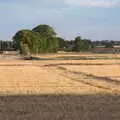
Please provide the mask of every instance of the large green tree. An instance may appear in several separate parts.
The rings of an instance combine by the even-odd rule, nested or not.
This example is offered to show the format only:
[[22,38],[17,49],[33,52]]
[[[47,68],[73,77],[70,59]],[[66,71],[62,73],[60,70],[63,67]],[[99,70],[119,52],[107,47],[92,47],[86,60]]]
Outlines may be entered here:
[[36,43],[36,38],[37,38],[36,34],[32,33],[34,32],[30,30],[20,30],[22,31],[18,31],[13,38],[13,41],[17,49],[21,51],[20,52],[26,55],[32,53],[34,50],[35,43],[34,45],[35,41]]
[[56,33],[52,27],[48,25],[44,24],[40,25],[38,25],[38,26],[32,29],[32,31],[37,32],[42,36],[47,37],[55,37],[56,35]]
[[32,30],[21,30],[16,33],[13,38],[14,45],[16,46],[16,49],[20,50],[21,53],[26,55],[31,54],[35,54],[47,52],[57,52],[59,47],[59,43],[57,38],[56,37],[56,33],[55,33],[53,28],[48,25],[40,25],[38,26]]
[[56,33],[52,27],[48,25],[42,24],[43,25],[39,25],[31,30],[34,32],[35,32],[44,38],[43,44],[44,43],[43,45],[44,47],[44,52],[57,52],[59,47],[59,41],[56,36]]

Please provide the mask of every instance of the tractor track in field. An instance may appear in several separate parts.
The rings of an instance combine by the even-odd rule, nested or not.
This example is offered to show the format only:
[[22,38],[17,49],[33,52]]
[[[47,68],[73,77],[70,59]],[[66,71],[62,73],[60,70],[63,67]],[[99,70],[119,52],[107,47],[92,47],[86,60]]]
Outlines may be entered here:
[[[99,82],[104,82],[104,81],[110,84],[114,84],[116,87],[116,85],[119,86],[120,84],[120,82],[110,78],[106,77],[101,77],[90,74],[89,74],[82,72],[78,72],[71,70],[68,69],[61,66],[59,66],[56,68],[63,71],[62,75],[61,73],[60,75],[61,75],[71,79],[73,81],[80,82],[87,85],[98,88],[107,90],[117,92],[115,93],[120,93],[120,90],[116,89],[110,87],[105,85],[99,84]],[[95,84],[94,81],[97,81]]]
[[[21,64],[15,63],[17,64],[0,64],[0,66],[11,66],[15,67],[19,66],[17,67],[24,66],[30,66],[39,67],[47,69],[52,69],[56,70],[55,73],[58,69],[58,71],[61,71],[56,73],[60,76],[63,76],[69,79],[73,82],[83,83],[83,84],[98,88],[117,93],[120,93],[120,81],[114,78],[114,79],[110,77],[102,76],[97,76],[93,74],[89,74],[85,72],[77,72],[66,67],[66,65],[76,65],[74,66],[83,65],[109,65],[109,63],[107,64],[101,63],[103,64],[99,63],[94,64],[92,63],[93,64],[85,63],[87,64],[83,63],[61,63],[51,64],[39,65],[35,63],[31,63]],[[110,65],[115,65],[114,63]]]
[[95,66],[93,65],[98,66],[102,66],[107,65],[105,66],[112,65],[120,65],[120,63],[59,63],[49,64],[41,65],[30,62],[26,64],[25,63],[21,63],[21,64],[18,63],[14,64],[16,63],[11,64],[7,64],[3,63],[5,64],[0,64],[0,66],[4,66],[2,67],[6,66],[4,67],[8,66],[12,67],[17,66],[15,67],[19,66],[17,67],[22,66],[29,66],[42,67],[51,67],[62,66],[60,65],[64,66],[69,65],[77,66],[75,65],[79,66],[83,66],[81,65],[86,66],[84,65],[89,66]]
[[[61,76],[63,76],[73,81],[74,82],[82,83],[90,86],[95,87],[99,89],[103,89],[108,91],[118,93],[119,95],[120,91],[120,90],[116,88],[119,86],[120,86],[120,81],[118,81],[118,80],[107,77],[102,77],[91,74],[89,74],[82,72],[78,72],[65,68],[63,64],[63,67],[60,63],[59,65],[51,65],[53,66],[49,65],[51,66],[48,65],[43,67],[47,67],[49,70],[49,68],[51,69],[55,69],[61,71],[60,73],[57,73]],[[109,85],[108,86],[103,84],[102,82],[104,82],[108,84]],[[109,86],[110,85],[114,86],[113,87]]]

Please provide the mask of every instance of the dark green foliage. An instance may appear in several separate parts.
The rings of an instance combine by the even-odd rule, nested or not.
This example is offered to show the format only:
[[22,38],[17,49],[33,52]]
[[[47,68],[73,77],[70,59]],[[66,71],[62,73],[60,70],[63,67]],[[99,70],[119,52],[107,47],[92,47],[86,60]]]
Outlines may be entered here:
[[61,37],[57,37],[59,44],[59,50],[65,50],[65,45],[66,41],[62,38]]
[[113,48],[114,42],[110,41],[103,41],[102,43],[105,47],[106,48]]
[[83,44],[83,43],[80,36],[79,36],[75,38],[75,42],[74,51],[78,52],[81,51]]
[[113,44],[111,43],[106,43],[105,46],[107,48],[113,48]]
[[57,52],[59,48],[59,42],[57,38],[53,37],[49,37],[47,40],[47,52]]
[[41,36],[46,37],[52,37],[56,36],[56,34],[53,28],[48,25],[42,24],[44,25],[38,25],[37,27],[33,28],[33,30],[31,31],[38,32]]
[[[59,37],[56,36],[56,33],[52,27],[48,25],[42,24],[44,25],[39,25],[31,30],[22,30],[17,32],[13,38],[13,48],[15,48],[15,50],[20,50],[20,52],[26,54],[24,55],[35,54],[52,52],[57,52],[58,50],[63,51],[74,51],[78,52],[83,51],[87,51],[92,50],[89,48],[104,47],[111,48],[115,46],[113,45],[120,45],[120,42],[118,41],[110,41],[106,40],[98,41],[91,41],[87,39],[83,39],[79,36],[76,37],[75,40],[64,40],[63,38]],[[0,49],[2,49],[6,50],[6,48],[10,48],[11,44],[10,43],[6,43],[2,42],[0,44]]]
[[87,39],[84,39],[82,40],[83,44],[82,48],[83,46],[82,50],[84,51],[88,51],[92,46],[92,42],[91,41]]
[[15,44],[17,49],[21,51],[20,52],[26,55],[31,53],[36,52],[35,44],[36,44],[37,35],[36,34],[35,35],[33,31],[29,30],[21,30],[20,32],[19,30],[13,38],[14,44]]
[[41,52],[57,52],[59,48],[59,42],[56,36],[56,33],[52,27],[48,25],[42,24],[44,25],[38,25],[37,27],[33,28],[33,30],[32,31],[40,35],[42,38],[41,44],[42,44],[41,48]]
[[74,43],[75,44],[74,42],[76,41],[70,40],[70,41],[66,40],[65,43],[65,51],[70,52],[74,50],[74,45],[75,47]]
[[120,45],[120,41],[111,41],[107,40],[104,40],[100,41],[93,41],[92,43],[94,47],[99,46],[97,47],[102,46],[106,48],[113,48],[113,46],[118,45],[119,46]]
[[10,51],[15,50],[14,46],[13,41],[8,41],[0,40],[0,51]]
[[81,39],[81,37],[79,36],[75,38],[75,42],[74,49],[73,50],[77,52],[84,51],[88,51],[90,47],[91,49],[92,45],[92,44],[90,40],[85,39]]
[[26,55],[29,54],[35,54],[49,52],[57,52],[59,48],[59,42],[56,36],[55,36],[56,34],[53,29],[53,28],[47,25],[40,25],[38,26],[32,30],[22,30],[17,32],[13,38],[13,41],[17,49],[20,50],[21,53]]

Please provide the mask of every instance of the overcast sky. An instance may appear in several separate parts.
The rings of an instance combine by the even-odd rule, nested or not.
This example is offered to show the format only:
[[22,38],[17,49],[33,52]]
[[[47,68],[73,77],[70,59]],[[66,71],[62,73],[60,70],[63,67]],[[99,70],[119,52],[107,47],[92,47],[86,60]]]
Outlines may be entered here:
[[89,38],[93,40],[103,40],[107,39],[120,40],[120,0],[0,0],[0,39],[9,40],[12,38],[12,37],[18,30],[23,29],[30,29],[34,27],[39,24],[48,24],[52,26],[60,36],[66,39],[74,39],[74,37],[80,35],[84,38]]

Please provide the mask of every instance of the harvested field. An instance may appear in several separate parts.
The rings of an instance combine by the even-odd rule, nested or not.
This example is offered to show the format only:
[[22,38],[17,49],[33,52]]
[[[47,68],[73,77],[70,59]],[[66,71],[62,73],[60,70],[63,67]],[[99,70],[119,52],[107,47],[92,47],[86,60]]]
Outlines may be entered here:
[[85,55],[80,53],[78,54],[76,53],[72,54],[49,54],[37,56],[35,57],[40,57],[40,60],[33,60],[29,61],[21,60],[0,60],[0,91],[1,95],[0,100],[0,120],[6,120],[8,119],[13,120],[22,120],[26,119],[33,120],[67,120],[119,120],[120,118],[120,55],[106,54],[90,54],[86,53]]

